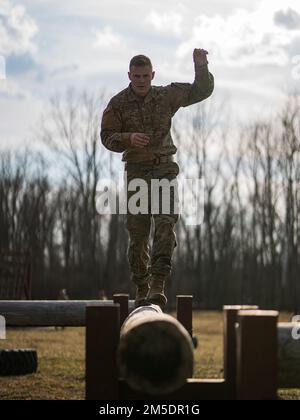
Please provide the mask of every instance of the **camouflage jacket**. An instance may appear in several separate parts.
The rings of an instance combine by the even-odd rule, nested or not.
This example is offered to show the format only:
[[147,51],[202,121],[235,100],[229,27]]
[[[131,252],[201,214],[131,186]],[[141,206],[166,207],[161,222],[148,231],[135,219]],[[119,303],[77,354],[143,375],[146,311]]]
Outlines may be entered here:
[[[157,156],[162,156],[175,154],[177,149],[173,142],[170,131],[172,118],[179,108],[188,106],[199,102],[207,98],[212,94],[214,87],[214,79],[212,75],[208,70],[207,66],[202,66],[199,68],[195,67],[195,80],[193,84],[187,83],[172,83],[167,86],[152,86],[146,97],[142,99],[136,96],[130,85],[111,99],[107,107],[103,112],[101,128],[101,138],[102,142],[107,149],[116,152],[123,153],[122,161],[130,162],[142,162],[148,160],[153,160]],[[134,132],[146,133],[150,138],[149,145],[143,148],[131,147],[129,137]]]

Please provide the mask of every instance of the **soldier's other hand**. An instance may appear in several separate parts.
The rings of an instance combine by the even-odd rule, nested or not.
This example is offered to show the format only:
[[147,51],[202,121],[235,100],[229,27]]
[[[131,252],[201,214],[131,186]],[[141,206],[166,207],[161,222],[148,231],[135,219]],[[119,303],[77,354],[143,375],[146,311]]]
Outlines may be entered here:
[[208,64],[207,56],[209,52],[203,49],[194,49],[193,56],[194,63],[199,66]]
[[142,148],[148,145],[150,140],[150,139],[146,134],[142,133],[132,133],[130,137],[131,146]]

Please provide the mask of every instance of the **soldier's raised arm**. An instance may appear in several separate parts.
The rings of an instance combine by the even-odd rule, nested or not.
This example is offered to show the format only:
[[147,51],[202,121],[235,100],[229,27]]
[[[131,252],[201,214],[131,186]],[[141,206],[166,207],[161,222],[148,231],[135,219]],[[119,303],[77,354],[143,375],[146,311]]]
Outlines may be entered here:
[[174,115],[180,107],[185,107],[202,101],[210,96],[214,89],[214,76],[208,71],[207,51],[203,49],[194,49],[193,56],[195,72],[195,79],[193,83],[173,83],[167,87],[169,100]]

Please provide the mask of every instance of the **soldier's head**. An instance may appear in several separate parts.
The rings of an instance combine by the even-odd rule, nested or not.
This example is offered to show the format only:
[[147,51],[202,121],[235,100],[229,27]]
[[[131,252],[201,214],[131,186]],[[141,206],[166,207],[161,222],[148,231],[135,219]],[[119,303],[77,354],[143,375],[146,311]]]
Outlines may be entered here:
[[151,82],[155,76],[155,72],[153,70],[151,60],[147,57],[143,55],[137,55],[132,58],[129,65],[129,69],[128,76],[131,82],[131,85],[135,93],[139,96],[146,96],[149,91],[151,87]]

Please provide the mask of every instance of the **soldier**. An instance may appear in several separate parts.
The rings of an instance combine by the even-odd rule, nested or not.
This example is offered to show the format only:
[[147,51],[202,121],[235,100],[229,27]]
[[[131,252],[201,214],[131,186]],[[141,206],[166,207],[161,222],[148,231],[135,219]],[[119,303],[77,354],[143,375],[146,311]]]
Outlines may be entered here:
[[[151,85],[155,75],[150,59],[143,55],[134,56],[130,62],[128,75],[130,82],[129,86],[111,99],[103,114],[101,129],[101,141],[107,149],[114,152],[123,153],[122,161],[124,161],[127,175],[127,183],[136,178],[145,180],[151,193],[151,180],[158,179],[176,180],[180,168],[173,159],[177,149],[174,144],[170,133],[171,125],[171,119],[180,107],[185,107],[199,102],[207,98],[212,94],[214,87],[214,78],[208,70],[207,51],[203,49],[195,49],[193,53],[195,72],[195,79],[193,83],[171,83],[170,85],[157,87]],[[151,215],[150,205],[148,214],[132,214],[127,210],[126,225],[129,235],[128,258],[132,275],[132,279],[136,286],[136,306],[152,303],[163,307],[167,301],[164,290],[165,284],[171,273],[171,264],[173,251],[176,246],[176,239],[174,228],[179,216],[175,211]],[[149,254],[149,240],[152,215],[155,225],[151,258]],[[171,188],[170,193],[171,204],[174,210],[175,191]],[[133,193],[128,192],[128,201]]]

